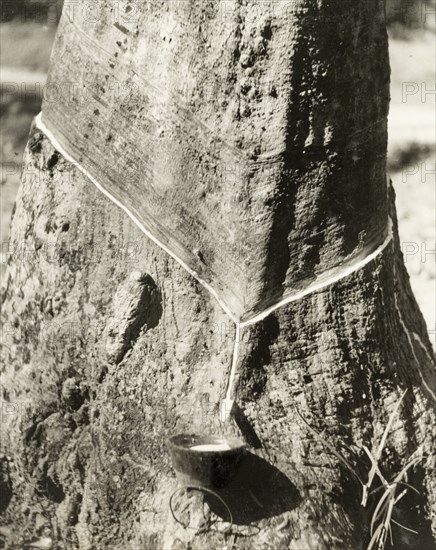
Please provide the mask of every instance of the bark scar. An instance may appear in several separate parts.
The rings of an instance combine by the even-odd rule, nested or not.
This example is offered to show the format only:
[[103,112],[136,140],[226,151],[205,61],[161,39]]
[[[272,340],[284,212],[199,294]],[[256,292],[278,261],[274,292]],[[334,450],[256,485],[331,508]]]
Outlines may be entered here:
[[119,364],[129,349],[131,349],[141,333],[157,326],[162,314],[162,296],[154,280],[147,274],[137,271],[133,271],[127,280],[120,284],[113,299],[113,315],[108,321],[105,331],[105,346],[109,362]]

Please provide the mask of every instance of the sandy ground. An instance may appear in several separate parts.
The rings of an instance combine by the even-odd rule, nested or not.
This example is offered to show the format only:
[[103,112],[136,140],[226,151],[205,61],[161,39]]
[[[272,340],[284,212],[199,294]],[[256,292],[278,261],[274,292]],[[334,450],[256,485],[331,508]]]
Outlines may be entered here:
[[[397,203],[400,225],[400,234],[407,267],[410,274],[414,291],[427,322],[432,341],[435,348],[436,330],[436,256],[430,252],[435,250],[435,237],[436,177],[434,173],[436,160],[435,142],[436,130],[436,108],[435,95],[430,92],[435,89],[434,61],[435,33],[421,34],[409,40],[391,39],[390,48],[392,73],[391,106],[389,121],[389,159],[390,173],[397,195]],[[0,272],[3,278],[11,213],[19,182],[21,159],[32,118],[39,111],[39,99],[35,96],[29,105],[23,105],[10,98],[6,103],[2,97],[1,112],[1,185],[0,189],[1,213],[0,235],[2,244],[2,260]],[[30,27],[27,32],[19,31],[24,45],[17,56],[16,32],[5,24],[1,24],[2,59],[1,81],[43,87],[53,34],[46,30],[41,34],[35,26]],[[37,59],[27,61],[31,51],[37,51]],[[38,41],[42,41],[42,47],[36,48]]]

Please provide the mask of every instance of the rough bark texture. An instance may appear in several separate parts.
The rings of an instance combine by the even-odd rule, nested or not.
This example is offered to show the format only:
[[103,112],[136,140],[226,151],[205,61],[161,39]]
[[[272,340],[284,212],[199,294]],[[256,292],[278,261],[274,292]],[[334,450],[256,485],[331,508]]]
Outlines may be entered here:
[[[408,388],[379,467],[389,479],[399,472],[419,447],[424,457],[407,478],[421,493],[410,492],[395,506],[394,519],[419,532],[418,536],[393,524],[394,548],[432,549],[431,508],[435,503],[435,362],[422,317],[411,292],[398,243],[392,193],[387,202],[384,174],[387,65],[381,3],[323,2],[315,18],[271,18],[270,31],[277,39],[276,62],[249,47],[254,36],[242,6],[237,12],[239,57],[234,57],[233,37],[222,49],[229,75],[240,71],[240,58],[252,55],[260,70],[274,72],[283,123],[266,124],[263,135],[251,117],[266,116],[267,106],[253,94],[251,113],[234,121],[223,107],[200,101],[194,105],[212,117],[212,127],[224,114],[235,139],[268,154],[273,146],[283,153],[277,177],[269,189],[260,167],[253,171],[249,195],[252,207],[242,201],[231,220],[237,241],[245,244],[253,268],[240,277],[232,265],[223,263],[238,294],[242,277],[253,278],[253,302],[258,306],[348,258],[379,245],[385,236],[388,209],[394,220],[394,240],[374,261],[337,283],[283,307],[242,333],[235,419],[225,425],[218,420],[218,404],[226,392],[235,327],[213,298],[180,265],[154,244],[76,168],[64,160],[41,132],[33,128],[24,160],[25,169],[12,225],[11,254],[3,297],[3,340],[2,455],[3,531],[12,547],[25,548],[33,541],[48,548],[113,549],[224,548],[288,548],[296,550],[364,549],[368,543],[370,520],[378,498],[372,496],[367,510],[360,506],[362,487],[337,456],[343,456],[365,482],[372,466],[362,446],[375,450],[400,394]],[[177,513],[195,528],[219,515],[221,521],[202,530],[186,529],[172,520],[167,501],[178,485],[166,449],[166,437],[184,431],[243,434],[251,448],[234,481],[222,492],[234,515],[232,534],[225,533],[226,513],[214,499],[192,494],[177,499]],[[337,69],[343,96],[339,97],[327,66],[324,104],[315,78],[318,55]],[[180,8],[195,29],[202,10],[188,1]],[[236,193],[235,184],[221,181],[221,190],[214,188],[214,200]],[[199,45],[174,15],[174,26],[192,49]],[[226,94],[229,104],[249,105],[232,84]],[[209,238],[203,230],[192,230],[188,242]],[[212,213],[207,223],[214,239],[220,232]],[[139,27],[138,36],[148,33],[149,13]],[[71,39],[61,33],[56,48]],[[140,209],[146,199],[132,195]],[[194,74],[205,77],[206,64]],[[99,36],[109,31],[102,21]],[[323,9],[335,16],[323,20]],[[199,64],[210,58],[198,54]],[[183,186],[178,198],[186,198]]]

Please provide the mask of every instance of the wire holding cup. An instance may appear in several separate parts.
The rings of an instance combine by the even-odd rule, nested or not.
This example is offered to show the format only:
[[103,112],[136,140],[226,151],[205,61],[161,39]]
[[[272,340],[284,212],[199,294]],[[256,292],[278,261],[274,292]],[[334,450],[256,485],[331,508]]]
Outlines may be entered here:
[[186,529],[195,529],[182,521],[176,517],[173,506],[173,501],[175,496],[179,493],[185,490],[196,490],[213,496],[223,504],[227,511],[229,516],[229,526],[225,532],[227,533],[231,533],[233,525],[233,517],[231,511],[229,507],[222,497],[212,490],[205,487],[200,486],[196,485],[185,485],[177,488],[171,495],[169,501],[169,505],[172,516],[175,521],[181,525]]

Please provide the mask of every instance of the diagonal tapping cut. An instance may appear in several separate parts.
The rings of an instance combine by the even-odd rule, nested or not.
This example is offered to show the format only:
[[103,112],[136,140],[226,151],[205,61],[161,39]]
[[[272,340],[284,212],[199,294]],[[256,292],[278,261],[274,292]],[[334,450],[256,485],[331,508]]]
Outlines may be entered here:
[[308,295],[321,290],[345,278],[355,272],[363,268],[381,254],[384,250],[393,240],[393,224],[391,218],[388,218],[388,228],[386,237],[381,245],[372,252],[361,259],[345,266],[341,272],[335,272],[332,276],[319,281],[315,281],[304,289],[293,293],[275,304],[269,307],[259,314],[243,322],[236,322],[235,340],[228,386],[225,400],[222,409],[222,418],[226,418],[230,413],[234,401],[236,372],[239,360],[239,350],[242,331],[247,327],[255,324],[265,319],[276,310],[288,304],[301,299]]
[[247,320],[242,321],[221,298],[213,286],[201,278],[200,275],[156,237],[120,200],[115,197],[95,178],[59,143],[54,134],[45,124],[42,118],[42,113],[39,113],[35,119],[36,128],[42,132],[60,154],[83,174],[108,198],[116,205],[123,210],[143,233],[170,256],[205,288],[208,292],[212,296],[235,325],[235,336],[230,370],[226,394],[221,407],[221,420],[229,419],[235,398],[235,386],[236,374],[239,362],[240,341],[242,332],[245,328],[263,320],[275,311],[288,304],[301,299],[308,295],[321,290],[345,278],[364,267],[380,255],[393,240],[393,221],[388,217],[386,236],[382,243],[376,248],[367,246],[360,254],[359,259],[354,259],[322,275],[308,285],[304,289],[291,291],[287,296]]
[[241,327],[243,328],[263,320],[276,310],[291,302],[299,300],[310,294],[318,291],[335,283],[361,269],[376,258],[389,244],[393,238],[393,224],[389,217],[388,222],[387,234],[382,244],[370,253],[366,255],[361,259],[355,260],[349,264],[343,264],[340,270],[336,269],[332,271],[332,275],[328,277],[319,278],[311,283],[304,289],[291,292],[288,296],[282,299],[275,304],[267,308],[262,312],[245,321],[240,323]]
[[84,167],[65,150],[56,138],[52,131],[46,126],[42,119],[42,113],[39,113],[35,119],[36,128],[43,132],[49,140],[54,148],[61,153],[64,158],[74,166],[101,191],[104,195],[125,212],[140,230],[151,240],[169,255],[204,287],[215,299],[228,316],[236,323],[238,320],[236,316],[219,296],[215,289],[200,277],[198,273],[190,267],[145,227],[139,219],[119,200],[115,197],[95,178],[90,174],[88,170]]

